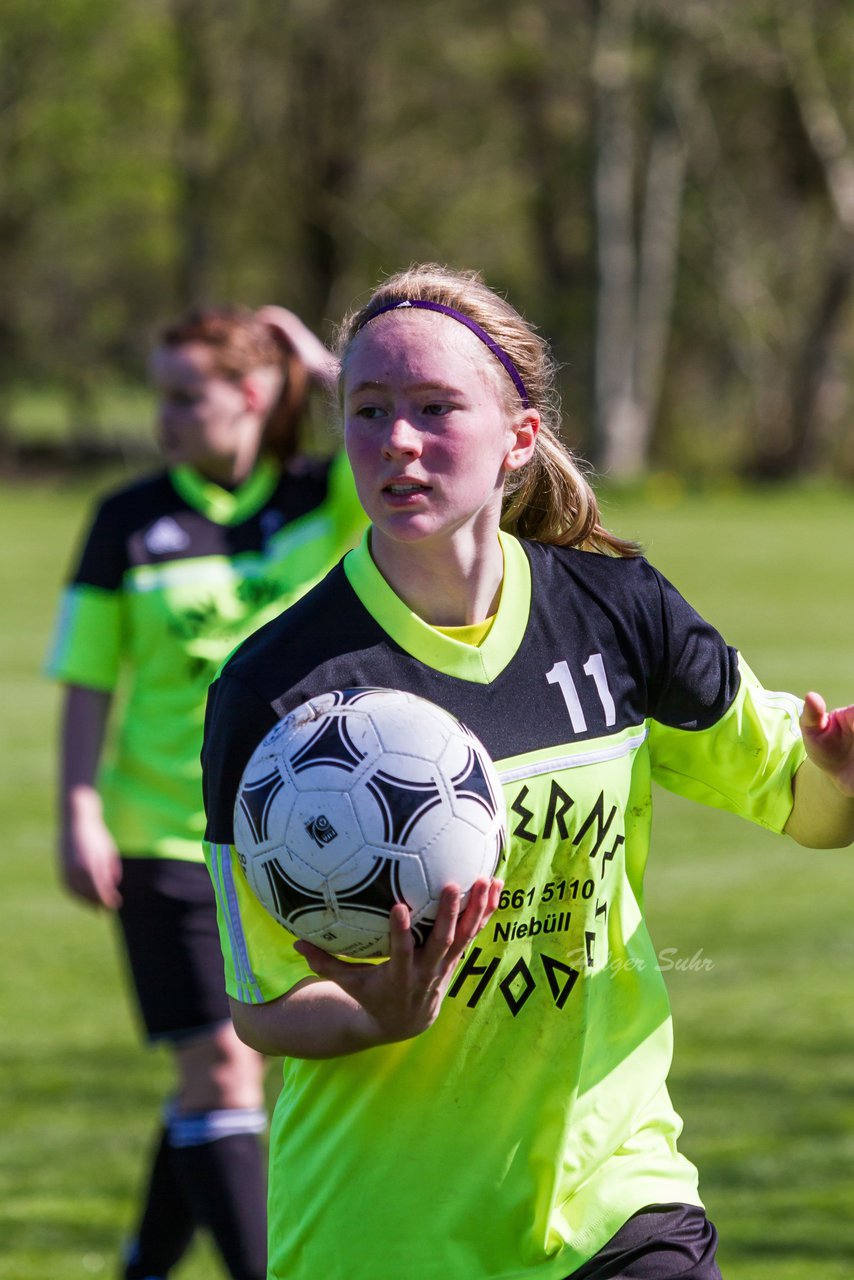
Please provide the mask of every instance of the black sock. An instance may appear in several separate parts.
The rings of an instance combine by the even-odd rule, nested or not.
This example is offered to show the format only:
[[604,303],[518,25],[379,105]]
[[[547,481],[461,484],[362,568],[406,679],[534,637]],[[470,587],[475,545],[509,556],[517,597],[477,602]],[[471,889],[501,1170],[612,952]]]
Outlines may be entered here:
[[256,1133],[239,1131],[210,1141],[172,1147],[174,1167],[180,1180],[184,1196],[192,1207],[196,1222],[210,1232],[233,1280],[266,1280],[266,1186],[264,1153]]
[[184,1255],[194,1234],[195,1221],[191,1207],[177,1179],[174,1161],[175,1151],[168,1143],[168,1129],[161,1132],[152,1163],[146,1201],[135,1239],[130,1249],[123,1280],[151,1280],[165,1277]]

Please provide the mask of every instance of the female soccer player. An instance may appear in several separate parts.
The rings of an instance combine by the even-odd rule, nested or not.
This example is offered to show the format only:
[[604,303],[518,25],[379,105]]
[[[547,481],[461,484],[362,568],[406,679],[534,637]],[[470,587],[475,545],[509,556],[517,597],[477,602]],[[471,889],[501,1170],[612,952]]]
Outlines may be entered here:
[[[241,647],[211,689],[203,752],[209,852],[234,1021],[242,1038],[263,1052],[285,1054],[284,1087],[271,1134],[270,1277],[287,1279],[562,1280],[566,1277],[718,1277],[714,1233],[699,1199],[696,1172],[676,1147],[681,1125],[666,1092],[672,1034],[668,999],[644,919],[642,882],[649,841],[652,780],[818,847],[854,839],[854,707],[827,714],[819,696],[810,693],[800,719],[795,698],[765,692],[745,663],[636,550],[601,528],[594,495],[559,441],[550,352],[530,326],[476,277],[426,266],[389,279],[344,325],[341,350],[346,445],[371,531],[322,583]],[[500,882],[478,882],[464,908],[457,887],[446,886],[436,928],[424,948],[414,948],[404,904],[391,911],[391,958],[375,965],[347,962],[289,938],[248,892],[232,842],[232,809],[241,773],[253,748],[279,717],[314,694],[358,686],[396,687],[430,698],[461,718],[492,752],[506,789],[509,840]]]
[[[365,523],[345,458],[312,462],[298,456],[298,435],[310,381],[334,383],[337,361],[295,315],[280,308],[195,310],[162,330],[150,366],[159,401],[159,433],[167,468],[107,497],[98,510],[64,601],[49,670],[67,685],[63,722],[61,872],[69,890],[87,902],[117,911],[148,1039],[167,1042],[174,1054],[179,1087],[166,1112],[152,1166],[145,1205],[124,1273],[127,1280],[165,1277],[184,1253],[198,1224],[209,1229],[234,1280],[259,1280],[266,1275],[265,1177],[258,1135],[264,1126],[261,1058],[237,1039],[230,1021],[217,938],[215,904],[200,845],[204,828],[199,754],[207,686],[229,650],[323,575],[356,540]],[[119,680],[123,681],[116,748],[100,774],[107,722]]]

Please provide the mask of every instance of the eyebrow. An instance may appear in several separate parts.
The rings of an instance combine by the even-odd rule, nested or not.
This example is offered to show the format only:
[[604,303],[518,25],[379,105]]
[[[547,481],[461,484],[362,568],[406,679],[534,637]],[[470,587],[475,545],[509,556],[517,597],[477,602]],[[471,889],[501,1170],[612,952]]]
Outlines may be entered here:
[[[406,384],[404,389],[409,392],[438,391],[456,396],[461,396],[465,394],[462,390],[441,382],[431,381]],[[368,390],[383,390],[387,384],[379,380],[364,380],[348,390],[346,394],[351,395]]]

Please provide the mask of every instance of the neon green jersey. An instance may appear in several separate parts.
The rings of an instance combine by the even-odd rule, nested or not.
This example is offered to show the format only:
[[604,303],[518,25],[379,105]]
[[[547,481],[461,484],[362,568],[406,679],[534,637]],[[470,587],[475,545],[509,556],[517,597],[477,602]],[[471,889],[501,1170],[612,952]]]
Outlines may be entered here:
[[107,823],[122,853],[201,860],[204,824],[199,757],[207,687],[227,654],[259,625],[274,616],[320,578],[356,540],[365,523],[344,455],[332,462],[298,462],[286,471],[265,459],[237,491],[225,491],[186,466],[160,473],[111,495],[98,508],[74,574],[64,594],[47,670],[61,681],[121,695],[116,750],[107,758],[100,781]]
[[696,1171],[677,1149],[681,1123],[666,1091],[673,1039],[667,991],[644,917],[643,880],[650,842],[652,781],[780,831],[792,807],[792,777],[803,758],[795,698],[766,692],[740,658],[649,564],[504,539],[505,579],[494,625],[476,648],[441,634],[412,614],[379,575],[364,544],[297,605],[243,644],[211,690],[203,756],[208,810],[207,850],[217,898],[228,991],[241,1002],[271,1001],[311,974],[286,933],[250,893],[233,849],[232,811],[239,778],[252,749],[277,719],[306,698],[333,688],[396,687],[430,698],[458,716],[488,746],[505,788],[509,825],[501,907],[462,958],[434,1026],[411,1040],[328,1061],[285,1060],[283,1089],[271,1133],[270,1276],[278,1280],[347,1280],[354,1275],[380,1280],[563,1280],[599,1250],[633,1214],[649,1204],[700,1203]]

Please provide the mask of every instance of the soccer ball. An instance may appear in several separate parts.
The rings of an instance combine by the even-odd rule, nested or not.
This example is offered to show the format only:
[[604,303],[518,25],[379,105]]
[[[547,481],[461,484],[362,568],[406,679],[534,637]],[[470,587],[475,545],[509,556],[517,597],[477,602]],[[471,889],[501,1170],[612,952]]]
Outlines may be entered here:
[[390,909],[397,901],[408,904],[417,945],[423,944],[434,922],[441,888],[451,881],[467,891],[476,878],[493,876],[504,845],[506,816],[502,790],[495,768],[481,742],[449,713],[419,696],[390,689],[359,688],[325,693],[302,704],[273,727],[254,752],[241,779],[234,810],[235,845],[247,882],[264,907],[290,932],[336,954],[364,958],[388,955]]

